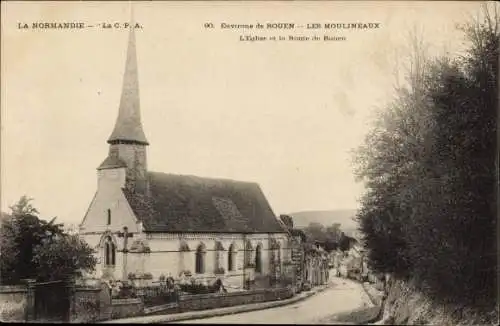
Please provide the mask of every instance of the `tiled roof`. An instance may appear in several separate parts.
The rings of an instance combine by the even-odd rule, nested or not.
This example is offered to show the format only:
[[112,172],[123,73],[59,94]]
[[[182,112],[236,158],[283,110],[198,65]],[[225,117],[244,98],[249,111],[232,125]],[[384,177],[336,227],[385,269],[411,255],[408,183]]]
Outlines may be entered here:
[[152,172],[148,172],[150,195],[144,195],[131,192],[125,189],[123,190],[137,218],[142,221],[146,231],[153,232],[224,232],[247,233],[282,233],[286,232],[272,211],[258,184],[254,183],[220,179],[216,179],[185,175],[178,175]]

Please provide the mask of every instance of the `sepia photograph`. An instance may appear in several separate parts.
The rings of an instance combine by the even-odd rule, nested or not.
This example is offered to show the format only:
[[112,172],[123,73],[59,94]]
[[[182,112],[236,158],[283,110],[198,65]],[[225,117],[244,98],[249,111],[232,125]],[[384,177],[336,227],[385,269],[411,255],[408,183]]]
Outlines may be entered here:
[[491,1],[1,1],[0,321],[9,323],[121,323],[424,325],[498,325],[499,319],[498,251],[499,167],[498,131],[500,4]]

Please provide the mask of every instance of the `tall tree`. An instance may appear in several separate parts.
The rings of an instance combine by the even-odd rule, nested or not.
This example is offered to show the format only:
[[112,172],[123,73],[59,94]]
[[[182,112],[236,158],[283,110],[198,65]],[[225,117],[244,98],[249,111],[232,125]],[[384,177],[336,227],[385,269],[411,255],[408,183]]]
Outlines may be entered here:
[[24,196],[11,208],[13,214],[1,220],[0,270],[2,283],[15,283],[26,278],[32,278],[40,280],[49,280],[58,279],[78,273],[81,269],[86,270],[93,270],[97,260],[92,255],[93,250],[76,235],[69,235],[63,229],[63,224],[55,224],[55,218],[48,222],[37,217],[38,212],[31,204],[32,199]]
[[436,300],[462,302],[474,305],[494,302],[496,271],[496,213],[498,162],[496,149],[498,85],[498,62],[499,18],[486,15],[485,21],[467,25],[463,29],[469,42],[467,54],[454,58],[430,58],[415,50],[414,64],[409,72],[407,85],[399,89],[394,101],[380,117],[356,155],[356,174],[365,182],[367,190],[357,217],[368,249],[371,267],[380,272],[390,272],[401,278],[412,278],[420,289]]

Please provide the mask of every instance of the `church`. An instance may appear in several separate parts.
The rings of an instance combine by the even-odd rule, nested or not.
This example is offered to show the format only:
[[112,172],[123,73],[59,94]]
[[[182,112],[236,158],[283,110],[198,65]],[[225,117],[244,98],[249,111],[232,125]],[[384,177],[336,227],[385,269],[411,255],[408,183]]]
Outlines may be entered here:
[[281,221],[275,216],[258,183],[184,175],[178,175],[149,171],[147,167],[147,148],[149,144],[144,132],[141,119],[135,33],[131,27],[129,37],[124,76],[117,120],[108,141],[109,149],[108,155],[97,168],[97,190],[79,227],[79,235],[94,248],[98,259],[94,277],[103,279],[122,280],[147,274],[150,279],[157,280],[162,276],[177,278],[186,275],[211,281],[218,277],[226,284],[243,287],[245,281],[261,278],[275,279],[279,277],[283,262],[289,260],[287,249],[288,233]]

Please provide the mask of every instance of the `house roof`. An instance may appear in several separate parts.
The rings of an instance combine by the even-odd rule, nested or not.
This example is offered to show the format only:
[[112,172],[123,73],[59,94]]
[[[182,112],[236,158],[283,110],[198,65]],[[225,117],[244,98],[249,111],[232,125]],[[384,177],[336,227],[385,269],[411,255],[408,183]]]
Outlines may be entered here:
[[149,191],[148,195],[133,193],[126,189],[123,190],[128,201],[137,218],[142,221],[145,232],[220,232],[255,233],[282,233],[286,232],[272,211],[268,202],[258,184],[231,180],[206,178],[187,175],[178,175],[153,172],[148,172]]

